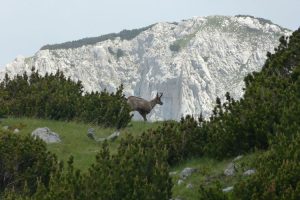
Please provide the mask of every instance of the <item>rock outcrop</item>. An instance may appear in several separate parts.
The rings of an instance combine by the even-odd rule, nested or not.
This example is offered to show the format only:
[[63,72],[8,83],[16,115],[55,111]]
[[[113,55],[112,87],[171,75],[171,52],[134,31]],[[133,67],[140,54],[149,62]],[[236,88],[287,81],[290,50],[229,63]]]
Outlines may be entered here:
[[162,100],[165,104],[161,107],[156,107],[148,118],[154,120],[178,119],[187,114],[198,115],[202,112],[205,117],[210,114],[217,96],[222,97],[228,91],[236,98],[240,98],[243,93],[243,78],[250,72],[260,70],[265,61],[267,51],[272,52],[277,45],[279,37],[283,35],[290,35],[290,31],[263,19],[246,16],[211,16],[207,17],[198,17],[174,23],[161,22],[144,29],[132,38],[113,37],[93,44],[89,43],[81,46],[77,44],[75,48],[50,48],[46,46],[31,57],[18,57],[11,63],[7,64],[4,71],[0,73],[0,78],[4,76],[5,71],[10,76],[26,72],[30,74],[33,65],[41,74],[54,73],[59,69],[74,80],[81,80],[86,91],[93,91],[106,89],[113,92],[122,83],[125,88],[125,94],[139,96],[149,100],[158,92],[164,92]]
[[54,132],[52,132],[49,128],[45,127],[41,128],[38,128],[34,130],[31,134],[34,138],[39,138],[43,140],[44,142],[49,143],[57,143],[61,142],[61,140],[58,134]]

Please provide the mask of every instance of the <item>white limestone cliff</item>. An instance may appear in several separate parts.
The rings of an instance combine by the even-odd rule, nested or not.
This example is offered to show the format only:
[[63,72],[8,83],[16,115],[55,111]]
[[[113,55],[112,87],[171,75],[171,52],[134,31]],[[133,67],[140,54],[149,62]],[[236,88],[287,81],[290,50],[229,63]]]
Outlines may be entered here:
[[[94,44],[71,49],[41,50],[31,57],[18,57],[11,63],[7,64],[5,68],[0,74],[0,80],[6,72],[10,77],[25,72],[30,73],[32,65],[42,74],[54,72],[59,69],[74,80],[81,80],[87,91],[106,89],[113,92],[120,84],[124,84],[126,96],[133,95],[149,99],[159,92],[163,92],[163,106],[157,106],[148,118],[154,120],[178,119],[187,114],[198,115],[202,112],[206,117],[210,114],[217,96],[222,97],[228,90],[234,98],[240,98],[243,94],[242,88],[244,87],[243,78],[252,71],[260,71],[265,61],[267,52],[277,47],[279,37],[283,35],[290,35],[290,31],[268,21],[247,16],[211,16],[207,17],[197,17],[176,23],[170,23],[164,22],[156,24],[141,33],[131,40],[123,40],[119,38],[111,39]],[[122,53],[117,55],[118,51]]]

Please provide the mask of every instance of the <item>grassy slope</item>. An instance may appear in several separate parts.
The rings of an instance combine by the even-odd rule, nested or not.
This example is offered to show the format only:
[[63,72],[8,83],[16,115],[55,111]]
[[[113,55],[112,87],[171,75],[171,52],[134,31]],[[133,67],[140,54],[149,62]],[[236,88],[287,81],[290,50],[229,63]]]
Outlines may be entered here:
[[[74,156],[75,166],[80,169],[85,170],[94,162],[95,156],[99,150],[101,146],[101,142],[96,142],[91,139],[87,136],[87,130],[90,128],[94,128],[97,137],[106,137],[113,133],[116,130],[109,128],[104,128],[97,126],[88,124],[72,122],[64,122],[47,120],[23,118],[9,118],[4,120],[2,123],[3,126],[7,125],[11,127],[15,127],[20,129],[20,134],[30,134],[34,130],[39,127],[47,127],[51,130],[59,134],[62,141],[61,143],[52,144],[48,144],[48,149],[52,152],[56,154],[60,160],[67,161],[72,154]],[[121,134],[120,138],[124,137],[128,133],[135,135],[141,134],[145,130],[149,128],[153,128],[157,127],[161,123],[152,123],[136,122],[132,122],[132,126],[126,128],[121,130]],[[113,142],[110,142],[110,146],[111,152],[115,152],[120,140],[119,138]]]
[[[106,137],[113,133],[115,129],[105,128],[87,124],[72,122],[63,122],[46,120],[42,120],[23,118],[7,118],[0,125],[1,126],[9,125],[12,129],[17,128],[21,129],[19,134],[30,134],[35,129],[39,127],[47,127],[60,135],[62,142],[57,144],[48,144],[48,149],[57,155],[59,159],[66,161],[72,155],[74,156],[75,166],[76,167],[84,171],[94,162],[95,156],[101,147],[101,143],[98,143],[87,137],[87,130],[91,127],[95,129],[97,137]],[[186,161],[176,166],[172,167],[170,171],[173,172],[172,178],[174,183],[173,192],[173,197],[178,197],[183,200],[185,199],[192,200],[197,198],[200,185],[213,185],[217,180],[223,188],[234,185],[235,182],[242,178],[242,172],[248,169],[250,164],[259,153],[255,153],[243,157],[238,163],[241,169],[235,177],[228,177],[224,176],[224,170],[232,160],[231,159],[220,161],[207,158],[199,158]],[[111,152],[115,152],[121,138],[130,133],[136,136],[150,128],[157,128],[161,123],[132,122],[132,126],[126,128],[121,131],[121,136],[114,141],[109,142],[110,146]],[[182,184],[178,185],[178,181],[180,178],[180,172],[187,167],[197,168],[197,172],[188,177]],[[192,184],[193,188],[187,188],[187,184]]]
[[[202,158],[192,159],[184,162],[179,165],[172,168],[171,172],[174,185],[173,190],[173,197],[179,198],[183,200],[194,200],[198,199],[198,191],[201,185],[205,187],[215,186],[217,181],[223,189],[227,187],[232,186],[236,183],[241,179],[248,178],[242,175],[245,171],[251,168],[251,166],[256,158],[261,152],[258,152],[243,156],[239,161],[235,161],[238,170],[235,176],[225,176],[224,171],[234,158],[220,161],[214,159],[208,158]],[[180,178],[180,172],[187,167],[191,167],[197,169],[197,171],[187,178],[179,185],[178,181]],[[190,184],[192,184],[192,188],[186,187]]]

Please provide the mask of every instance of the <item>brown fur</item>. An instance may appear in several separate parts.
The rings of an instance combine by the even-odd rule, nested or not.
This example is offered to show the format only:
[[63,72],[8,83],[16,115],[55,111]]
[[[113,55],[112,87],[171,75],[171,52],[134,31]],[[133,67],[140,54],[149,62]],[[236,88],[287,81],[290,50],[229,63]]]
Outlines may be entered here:
[[153,100],[148,101],[139,97],[133,96],[128,97],[127,102],[130,107],[132,111],[136,111],[139,112],[142,117],[143,117],[144,121],[147,121],[146,115],[150,113],[151,111],[155,106],[157,104],[163,105],[163,103],[161,100],[161,98],[163,94],[158,95],[158,92],[156,96]]

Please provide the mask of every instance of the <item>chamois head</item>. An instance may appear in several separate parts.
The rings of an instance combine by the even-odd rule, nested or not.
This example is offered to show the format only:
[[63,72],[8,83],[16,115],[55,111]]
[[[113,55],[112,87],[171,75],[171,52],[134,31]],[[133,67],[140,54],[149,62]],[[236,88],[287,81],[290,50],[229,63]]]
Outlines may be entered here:
[[162,103],[161,98],[163,94],[164,93],[160,93],[160,96],[157,92],[155,99],[154,99],[156,104],[163,105],[163,101]]

